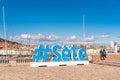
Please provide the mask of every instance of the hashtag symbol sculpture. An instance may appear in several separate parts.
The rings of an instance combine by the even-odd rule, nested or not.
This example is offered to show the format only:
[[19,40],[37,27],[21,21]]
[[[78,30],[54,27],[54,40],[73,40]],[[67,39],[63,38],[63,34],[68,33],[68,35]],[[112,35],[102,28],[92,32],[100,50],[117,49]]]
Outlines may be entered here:
[[35,62],[40,62],[38,61],[42,60],[42,62],[46,62],[46,60],[50,58],[50,57],[51,56],[46,53],[51,52],[51,48],[50,50],[49,45],[46,45],[44,49],[43,46],[44,45],[40,45],[37,49],[36,47],[34,51],[35,52],[37,53],[31,57],[33,58]]

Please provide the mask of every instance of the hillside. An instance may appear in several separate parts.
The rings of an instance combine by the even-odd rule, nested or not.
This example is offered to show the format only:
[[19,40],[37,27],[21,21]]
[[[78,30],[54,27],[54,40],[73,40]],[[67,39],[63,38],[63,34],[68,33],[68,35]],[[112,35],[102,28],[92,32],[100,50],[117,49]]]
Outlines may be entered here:
[[[20,43],[7,40],[6,41],[7,45],[7,49],[10,50],[10,49],[15,50],[29,50],[27,49],[33,50],[35,46],[34,45],[30,45],[22,44]],[[0,38],[0,48],[1,50],[5,50],[5,39]]]
[[[7,47],[8,49],[12,48],[16,48],[14,49],[18,48],[16,47],[22,45],[20,43],[7,40],[6,39]],[[0,38],[0,49],[5,49],[5,39]]]
[[[8,43],[15,44],[20,44],[20,43],[7,40],[6,40]],[[5,39],[0,38],[0,42],[5,42],[5,40]]]

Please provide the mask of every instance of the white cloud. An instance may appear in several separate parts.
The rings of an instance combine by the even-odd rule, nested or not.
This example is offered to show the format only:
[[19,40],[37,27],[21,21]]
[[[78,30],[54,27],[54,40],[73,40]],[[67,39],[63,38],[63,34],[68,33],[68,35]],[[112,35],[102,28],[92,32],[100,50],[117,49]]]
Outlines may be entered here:
[[31,35],[29,34],[23,34],[19,36],[22,38],[25,39],[31,38]]
[[[33,34],[35,35],[27,34],[20,34],[22,35],[11,37],[9,37],[13,39],[13,41],[23,42],[24,43],[28,43],[28,41],[29,39],[31,43],[39,43],[37,44],[44,43],[50,43],[48,42],[53,43],[57,43],[72,42],[78,42],[79,40],[79,39],[76,35],[68,36],[64,37],[66,36],[57,36],[53,34],[46,35],[40,34]],[[105,34],[96,36],[93,35],[89,37],[86,37],[84,40],[84,41],[89,42],[93,42],[98,39],[101,38],[107,38],[110,36],[108,34]]]
[[35,42],[33,43],[38,42],[40,42],[38,43],[43,42],[49,42],[53,41],[51,42],[58,41],[59,41],[59,37],[53,34],[48,35],[38,34],[33,35],[27,34],[21,34],[20,36],[16,36],[12,37],[13,36],[9,37],[14,40],[12,41],[16,41],[21,42],[22,40],[23,43],[28,42],[29,39],[32,43]]
[[77,37],[74,35],[73,36],[67,37],[66,40],[68,41],[72,41],[73,42],[78,41]]
[[104,38],[109,38],[111,36],[107,34],[103,34],[99,37]]
[[40,39],[38,40],[42,40],[46,37],[44,35],[40,34],[34,34],[36,35],[31,35],[31,39],[36,40]]
[[86,36],[85,41],[90,42],[94,41],[98,38],[94,36],[90,36],[92,37],[87,37]]
[[49,41],[54,41],[59,40],[59,37],[53,34],[46,36],[46,38],[45,39]]
[[111,36],[108,34],[101,34],[103,35],[99,35],[95,36],[93,35],[89,37],[87,37],[86,36],[85,41],[90,42],[92,42],[100,38],[109,38]]

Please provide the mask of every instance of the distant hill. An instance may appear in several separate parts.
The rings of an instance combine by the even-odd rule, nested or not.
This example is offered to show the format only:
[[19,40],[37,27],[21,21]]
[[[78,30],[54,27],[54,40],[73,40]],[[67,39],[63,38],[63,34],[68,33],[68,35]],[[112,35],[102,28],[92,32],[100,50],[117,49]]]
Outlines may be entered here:
[[[8,40],[6,40],[7,44],[7,49],[9,50],[13,49],[11,50],[30,50],[28,49],[32,50],[35,48],[33,47],[37,47],[35,45],[31,45],[23,44],[16,42]],[[4,51],[5,47],[5,39],[1,38],[0,39],[0,49],[3,49]]]
[[[14,44],[20,44],[20,43],[7,40],[6,41],[6,42]],[[0,37],[0,42],[5,42],[5,39],[1,38]]]
[[[20,43],[7,40],[6,39],[7,44],[7,49],[12,49],[10,48],[14,49],[12,48],[17,49],[21,46],[23,45]],[[5,49],[5,39],[1,38],[0,39],[0,49]]]

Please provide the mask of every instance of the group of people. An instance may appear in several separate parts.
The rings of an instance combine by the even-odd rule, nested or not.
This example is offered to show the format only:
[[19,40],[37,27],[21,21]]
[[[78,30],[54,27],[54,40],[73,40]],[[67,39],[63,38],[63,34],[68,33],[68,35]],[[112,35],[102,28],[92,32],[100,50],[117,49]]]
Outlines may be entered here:
[[106,50],[105,49],[101,49],[100,52],[100,58],[101,60],[105,60],[106,56]]

